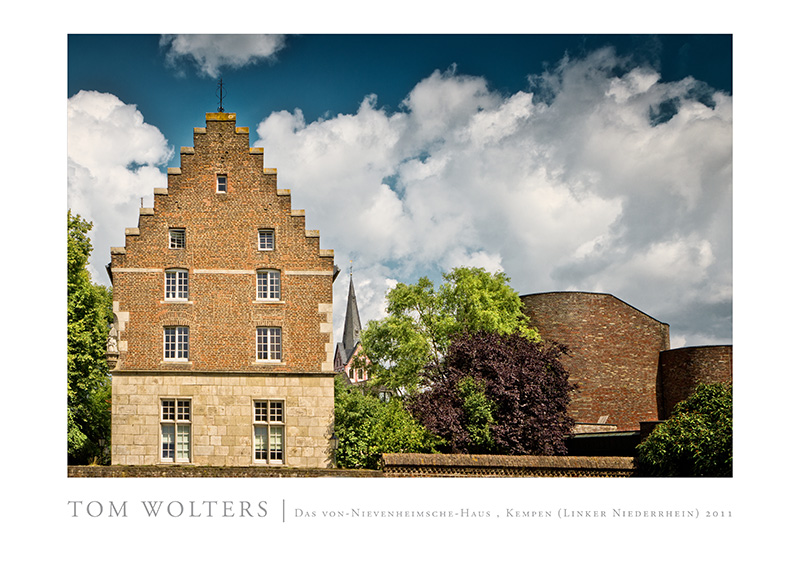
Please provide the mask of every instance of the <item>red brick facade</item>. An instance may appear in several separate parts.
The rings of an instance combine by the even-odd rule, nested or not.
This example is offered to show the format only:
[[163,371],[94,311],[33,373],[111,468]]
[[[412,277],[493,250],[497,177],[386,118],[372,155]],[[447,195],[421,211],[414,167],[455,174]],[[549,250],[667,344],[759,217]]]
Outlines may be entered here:
[[[306,231],[303,211],[292,211],[289,191],[277,191],[276,170],[264,170],[262,148],[249,148],[248,128],[236,128],[234,114],[207,114],[207,128],[195,128],[193,148],[181,148],[181,169],[170,169],[167,190],[156,190],[153,209],[141,209],[138,229],[126,231],[126,247],[112,250],[112,271],[114,295],[119,311],[134,313],[118,340],[128,343],[128,352],[121,352],[118,369],[168,369],[175,364],[163,361],[163,326],[182,325],[190,326],[190,368],[196,370],[281,371],[320,371],[327,358],[329,341],[320,331],[320,325],[329,322],[318,306],[332,303],[333,251],[319,249],[319,233]],[[256,365],[256,330],[260,326],[283,327],[283,364],[268,367]],[[164,269],[179,268],[188,270],[188,301],[170,302],[164,298]],[[280,301],[256,301],[257,270],[275,269],[281,273]],[[274,250],[258,250],[258,229],[274,230]],[[185,249],[169,249],[169,229],[185,229]],[[217,174],[227,175],[227,193],[216,192]]]
[[[154,207],[140,209],[139,227],[126,229],[125,248],[111,248],[111,266],[118,359],[113,375],[112,459],[117,463],[140,464],[157,463],[158,401],[165,396],[185,396],[192,401],[192,462],[214,465],[248,465],[252,459],[252,401],[258,398],[279,399],[285,412],[286,452],[283,463],[320,466],[332,419],[333,350],[332,327],[332,285],[336,270],[332,250],[320,250],[318,232],[306,230],[304,210],[292,210],[289,191],[277,189],[277,171],[264,168],[262,148],[249,148],[249,128],[236,127],[235,113],[207,113],[206,127],[194,129],[194,146],[181,148],[181,168],[169,168],[167,189],[154,189]],[[172,355],[165,343],[165,332],[177,327],[188,336],[188,355]],[[182,270],[183,296],[170,296],[168,272]],[[257,350],[257,332],[273,332],[268,341],[273,350],[266,357]],[[183,230],[183,241],[171,239],[171,230]],[[264,276],[259,292],[259,273],[273,272]]]
[[691,396],[698,385],[702,383],[708,384],[713,383],[728,384],[732,383],[732,346],[727,345],[680,348],[661,352],[659,361],[658,376],[658,407],[659,419],[666,420],[670,416],[675,405],[679,402]]
[[570,374],[571,381],[579,386],[570,405],[570,415],[579,423],[597,423],[602,419],[619,430],[638,430],[640,421],[650,421],[658,419],[657,392],[657,377],[660,351],[669,349],[669,325],[658,321],[609,294],[577,292],[555,292],[521,296],[525,311],[544,339],[566,344],[570,352],[562,359]]

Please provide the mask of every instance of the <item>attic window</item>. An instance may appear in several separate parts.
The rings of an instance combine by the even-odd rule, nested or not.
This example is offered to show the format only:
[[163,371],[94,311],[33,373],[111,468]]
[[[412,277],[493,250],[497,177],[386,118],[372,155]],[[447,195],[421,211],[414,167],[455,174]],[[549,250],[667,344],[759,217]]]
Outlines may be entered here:
[[181,228],[176,228],[172,229],[169,229],[169,249],[182,249],[186,247],[185,238],[185,229]]
[[227,193],[227,175],[217,175],[217,193]]

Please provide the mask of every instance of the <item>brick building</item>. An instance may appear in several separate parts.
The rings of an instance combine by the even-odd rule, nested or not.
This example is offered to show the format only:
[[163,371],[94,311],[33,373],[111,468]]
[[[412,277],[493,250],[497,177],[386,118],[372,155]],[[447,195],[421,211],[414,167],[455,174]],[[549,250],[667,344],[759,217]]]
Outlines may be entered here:
[[561,359],[571,375],[571,381],[578,384],[570,405],[570,416],[576,420],[576,432],[599,432],[607,430],[639,430],[640,421],[654,421],[658,419],[657,378],[660,351],[669,349],[669,326],[655,319],[609,294],[580,292],[555,292],[521,296],[524,310],[544,339],[566,344],[570,353]]
[[319,249],[319,232],[306,229],[304,211],[291,209],[290,191],[277,188],[277,171],[263,168],[263,149],[249,147],[249,128],[236,127],[235,113],[206,113],[206,127],[194,129],[194,146],[181,148],[180,168],[169,168],[167,188],[155,188],[153,208],[140,208],[138,227],[125,229],[125,247],[112,249],[109,270],[113,287],[114,326],[109,339],[109,358],[112,365],[112,464],[142,465],[168,463],[228,466],[330,467],[333,414],[333,387],[332,284],[338,271],[333,262],[333,251]]
[[660,421],[668,419],[677,403],[690,397],[700,383],[709,384],[713,383],[728,384],[732,383],[732,345],[715,345],[678,348],[660,352],[657,381],[658,412]]
[[544,339],[561,343],[568,347],[568,354],[561,359],[570,374],[570,380],[579,386],[573,394],[569,410],[576,423],[574,431],[577,435],[639,431],[644,422],[650,431],[656,421],[668,419],[677,402],[690,397],[699,383],[732,383],[732,345],[704,346],[670,349],[669,326],[609,294],[582,292],[551,292],[521,296],[525,313]]

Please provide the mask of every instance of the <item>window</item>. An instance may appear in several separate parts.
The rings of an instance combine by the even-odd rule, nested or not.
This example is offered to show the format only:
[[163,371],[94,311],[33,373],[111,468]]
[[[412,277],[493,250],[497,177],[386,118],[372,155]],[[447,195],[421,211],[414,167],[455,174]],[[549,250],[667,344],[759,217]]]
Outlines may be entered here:
[[189,462],[191,453],[191,399],[161,399],[161,461],[172,462]]
[[164,327],[164,359],[171,361],[188,361],[188,345],[189,327]]
[[175,269],[165,271],[165,299],[172,300],[188,300],[188,271],[180,269]]
[[285,427],[284,414],[284,401],[268,400],[270,401],[254,401],[254,461],[275,464],[284,462],[284,431]]
[[282,357],[282,329],[278,327],[263,327],[257,329],[257,360],[262,361],[281,361]]
[[267,251],[274,250],[275,238],[274,230],[270,229],[260,229],[258,232],[258,249],[261,251]]
[[217,193],[227,193],[227,175],[217,175]]
[[280,300],[281,296],[280,281],[280,272],[276,270],[266,270],[257,272],[257,299],[262,300]]
[[181,228],[169,229],[169,249],[184,249],[186,246],[185,229]]

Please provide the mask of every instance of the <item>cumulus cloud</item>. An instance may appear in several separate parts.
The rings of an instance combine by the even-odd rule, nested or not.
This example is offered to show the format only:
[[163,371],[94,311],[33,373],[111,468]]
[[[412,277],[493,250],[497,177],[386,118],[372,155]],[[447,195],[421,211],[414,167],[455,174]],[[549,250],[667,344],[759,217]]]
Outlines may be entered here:
[[112,94],[81,90],[68,100],[67,110],[68,122],[68,203],[73,212],[87,219],[103,218],[102,224],[95,223],[91,235],[94,249],[89,267],[95,282],[107,283],[107,277],[101,266],[110,261],[109,247],[124,245],[124,227],[137,227],[139,202],[141,195],[151,195],[154,187],[166,187],[166,176],[160,169],[167,164],[173,153],[166,139],[157,128],[147,123],[135,105],[126,104]]
[[[293,190],[294,206],[306,209],[310,228],[320,229],[325,247],[335,247],[340,266],[353,259],[362,320],[381,317],[384,292],[397,281],[415,281],[419,274],[435,275],[460,264],[505,270],[518,293],[573,289],[611,293],[671,325],[674,344],[730,342],[731,295],[732,99],[690,78],[666,84],[652,68],[637,66],[606,49],[578,60],[565,59],[550,72],[531,78],[529,89],[508,95],[492,91],[483,78],[460,75],[454,67],[420,80],[395,113],[378,106],[375,96],[366,96],[357,112],[306,122],[300,110],[275,112],[259,124],[257,145],[265,147],[265,166],[278,168],[280,186]],[[347,277],[337,282],[337,311],[344,309]]]
[[212,35],[194,34],[192,35],[162,35],[159,45],[166,50],[166,60],[168,64],[177,67],[185,61],[194,66],[199,74],[217,79],[223,68],[235,69],[260,62],[273,60],[285,44],[285,37],[281,35]]

